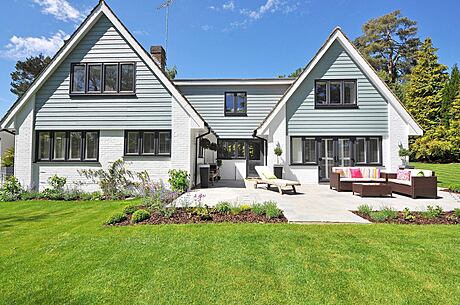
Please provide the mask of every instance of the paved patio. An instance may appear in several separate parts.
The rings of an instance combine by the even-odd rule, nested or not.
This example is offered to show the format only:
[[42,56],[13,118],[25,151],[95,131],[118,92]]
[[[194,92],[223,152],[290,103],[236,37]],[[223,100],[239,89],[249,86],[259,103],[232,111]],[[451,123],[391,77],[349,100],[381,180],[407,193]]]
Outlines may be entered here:
[[354,195],[350,192],[338,192],[329,189],[329,185],[303,185],[298,188],[298,194],[293,194],[289,192],[283,195],[279,194],[276,189],[268,190],[262,187],[258,189],[245,189],[243,181],[221,181],[212,188],[192,190],[194,191],[185,195],[190,196],[194,196],[201,193],[205,195],[202,203],[212,206],[221,201],[226,201],[249,204],[271,200],[276,201],[290,222],[304,223],[313,222],[356,223],[368,223],[368,221],[361,218],[350,212],[350,210],[356,210],[359,205],[363,204],[367,204],[377,209],[383,206],[388,206],[397,210],[401,210],[407,207],[411,210],[425,210],[427,205],[439,205],[445,210],[452,210],[455,208],[460,208],[460,199],[458,195],[454,195],[447,192],[438,191],[439,199],[415,199],[405,196],[394,194],[392,198],[388,197],[380,198],[364,198]]

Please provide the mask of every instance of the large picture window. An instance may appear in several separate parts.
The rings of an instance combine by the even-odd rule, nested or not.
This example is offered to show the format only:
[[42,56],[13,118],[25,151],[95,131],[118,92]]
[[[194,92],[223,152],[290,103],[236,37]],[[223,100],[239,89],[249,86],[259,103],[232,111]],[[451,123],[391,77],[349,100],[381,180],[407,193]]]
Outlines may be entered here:
[[316,139],[313,137],[291,137],[291,164],[317,164],[317,150]]
[[71,84],[70,93],[74,95],[83,95],[88,94],[92,95],[97,94],[135,94],[135,63],[78,63],[71,65]]
[[246,92],[226,92],[225,95],[225,115],[230,116],[245,116],[247,113],[247,96]]
[[356,80],[315,80],[315,108],[336,108],[357,107],[357,84]]
[[125,131],[125,155],[130,156],[171,156],[171,130],[144,130],[140,131],[136,130],[137,131]]
[[36,157],[37,161],[98,161],[99,143],[99,131],[37,131],[37,146]]

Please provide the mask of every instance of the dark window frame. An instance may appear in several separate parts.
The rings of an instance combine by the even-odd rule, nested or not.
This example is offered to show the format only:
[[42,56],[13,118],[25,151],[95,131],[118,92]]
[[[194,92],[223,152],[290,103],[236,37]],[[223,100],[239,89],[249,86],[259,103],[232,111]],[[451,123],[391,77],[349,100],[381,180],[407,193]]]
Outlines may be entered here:
[[[126,62],[85,62],[71,63],[70,72],[70,78],[69,95],[72,96],[124,96],[135,95],[137,89],[136,83],[136,79],[137,63],[132,61]],[[99,91],[88,91],[88,87],[89,81],[88,77],[89,73],[89,65],[101,65],[101,87]],[[134,72],[133,75],[133,91],[121,91],[121,65],[127,65],[133,65]],[[105,65],[110,66],[117,65],[117,91],[105,91]],[[85,66],[85,87],[84,92],[73,92],[74,82],[74,66]]]
[[[383,136],[290,136],[290,165],[296,166],[297,165],[319,165],[319,147],[321,139],[326,138],[333,139],[334,150],[335,152],[338,139],[350,139],[351,143],[351,156],[352,166],[383,166]],[[314,138],[316,143],[315,148],[315,162],[305,162],[305,139],[310,139]],[[293,143],[292,138],[302,138],[302,163],[293,163],[293,149],[292,145]],[[370,143],[369,139],[379,139],[379,145],[378,147],[379,151],[379,158],[378,162],[369,162],[370,147]],[[356,162],[357,153],[357,146],[356,148],[358,138],[365,138],[366,156],[366,162]]]
[[[314,83],[314,99],[315,109],[354,109],[358,108],[358,84],[357,79],[316,79]],[[340,93],[340,103],[336,103],[330,104],[330,82],[340,82],[341,84],[340,88],[341,92]],[[348,104],[344,103],[345,97],[345,92],[344,87],[345,89],[344,82],[353,82],[355,86],[354,95],[354,103]],[[317,82],[326,82],[326,104],[322,104],[318,103],[317,98]]]
[[[100,130],[37,130],[35,136],[36,143],[35,148],[35,162],[71,163],[80,163],[99,162],[100,142]],[[59,132],[65,132],[65,159],[54,159],[54,147],[55,133]],[[86,133],[96,132],[97,134],[96,149],[97,147],[96,159],[85,159],[86,145]],[[70,159],[70,133],[81,133],[80,159]],[[39,158],[39,141],[40,133],[50,133],[49,158],[45,159]]]
[[[170,157],[172,153],[172,131],[168,129],[169,130],[125,130],[124,135],[124,157],[137,157],[141,156],[146,157]],[[159,153],[159,135],[161,132],[165,132],[169,133],[170,142],[169,153]],[[138,138],[137,143],[138,147],[138,153],[128,153],[128,132],[138,132]],[[143,139],[146,132],[155,134],[154,139],[154,153],[144,153],[144,141]]]
[[[245,91],[228,91],[224,92],[224,115],[227,116],[247,116],[248,100],[247,92]],[[244,112],[237,112],[237,101],[236,96],[237,98],[238,94],[244,94],[245,96],[245,107]],[[227,112],[226,102],[227,94],[232,94],[233,96],[233,111],[229,112],[228,110]]]
[[[246,159],[247,147],[247,141],[251,139],[247,139],[229,138],[221,139],[219,138],[217,142],[218,146],[217,159],[226,160],[244,160]],[[224,156],[222,150],[220,149],[222,141],[226,143],[226,147],[228,147],[228,142],[235,142],[235,144],[238,144],[238,142],[242,142],[244,146],[245,151],[244,156],[240,157],[238,155],[238,150],[236,149],[234,154],[231,156],[229,156],[228,151]]]

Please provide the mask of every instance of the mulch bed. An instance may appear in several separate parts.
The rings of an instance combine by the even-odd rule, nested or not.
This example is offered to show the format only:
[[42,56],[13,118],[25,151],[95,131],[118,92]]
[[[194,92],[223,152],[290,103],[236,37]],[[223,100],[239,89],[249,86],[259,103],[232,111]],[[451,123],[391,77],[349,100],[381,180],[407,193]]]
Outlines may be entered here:
[[371,222],[376,223],[380,223],[403,224],[410,224],[423,225],[436,224],[453,225],[460,224],[460,218],[456,217],[453,211],[443,212],[439,217],[435,218],[429,218],[423,217],[420,212],[410,212],[416,218],[413,220],[408,220],[404,219],[403,212],[398,212],[397,218],[391,219],[386,220],[381,222],[380,221],[376,221],[366,214],[361,213],[357,211],[351,211],[355,214]]
[[[269,219],[264,215],[258,215],[249,210],[236,215],[213,212],[209,212],[210,218],[205,220],[200,217],[189,212],[182,208],[177,208],[176,212],[169,218],[153,213],[150,218],[137,224],[150,224],[154,225],[165,224],[180,224],[203,223],[222,223],[226,222],[233,223],[286,223],[287,221],[286,217],[282,215],[278,218],[273,218]],[[131,215],[128,215],[128,219],[115,225],[119,226],[123,226],[134,225],[130,223]]]

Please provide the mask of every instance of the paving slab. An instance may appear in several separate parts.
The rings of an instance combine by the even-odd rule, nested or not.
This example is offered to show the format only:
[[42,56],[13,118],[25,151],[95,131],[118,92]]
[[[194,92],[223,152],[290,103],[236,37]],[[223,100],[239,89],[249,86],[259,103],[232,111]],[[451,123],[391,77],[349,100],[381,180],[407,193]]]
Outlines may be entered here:
[[320,222],[331,223],[369,223],[368,221],[350,212],[357,209],[358,205],[367,204],[376,209],[383,207],[390,207],[396,210],[401,210],[406,207],[411,210],[418,211],[426,210],[427,205],[440,206],[445,210],[452,210],[460,207],[460,199],[455,195],[444,191],[438,190],[439,199],[424,199],[420,198],[414,199],[406,196],[395,194],[391,197],[371,197],[363,198],[348,192],[338,192],[329,189],[329,186],[320,184],[304,185],[298,188],[298,195],[287,192],[283,195],[279,194],[276,189],[268,190],[264,187],[256,189],[246,189],[241,181],[220,181],[213,187],[205,189],[197,189],[183,195],[178,202],[187,198],[192,202],[194,197],[202,194],[203,198],[202,203],[213,206],[220,201],[228,201],[240,204],[250,204],[272,200],[276,202],[285,215],[289,222],[302,223]]

